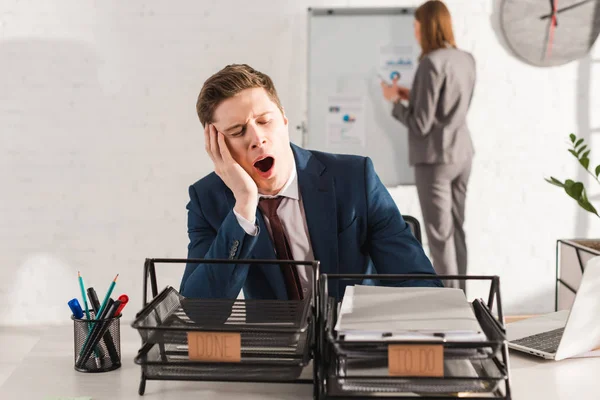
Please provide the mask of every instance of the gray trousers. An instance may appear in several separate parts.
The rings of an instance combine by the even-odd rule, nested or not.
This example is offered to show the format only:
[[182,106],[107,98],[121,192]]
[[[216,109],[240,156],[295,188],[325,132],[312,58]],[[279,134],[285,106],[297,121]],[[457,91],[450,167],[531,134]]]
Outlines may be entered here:
[[[419,164],[415,166],[415,179],[432,261],[434,268],[438,274],[465,275],[467,271],[467,249],[464,228],[467,185],[470,176],[472,160],[470,158],[462,163],[450,164]],[[465,281],[444,281],[444,286],[465,289]]]

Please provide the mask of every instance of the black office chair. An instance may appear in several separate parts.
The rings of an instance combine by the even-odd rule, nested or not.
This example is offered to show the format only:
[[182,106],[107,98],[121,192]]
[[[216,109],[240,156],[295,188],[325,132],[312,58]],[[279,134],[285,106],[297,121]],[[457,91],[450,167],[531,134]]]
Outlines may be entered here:
[[414,237],[422,244],[422,240],[420,224],[418,220],[416,218],[409,215],[403,215],[403,217],[406,222],[409,226],[412,232]]

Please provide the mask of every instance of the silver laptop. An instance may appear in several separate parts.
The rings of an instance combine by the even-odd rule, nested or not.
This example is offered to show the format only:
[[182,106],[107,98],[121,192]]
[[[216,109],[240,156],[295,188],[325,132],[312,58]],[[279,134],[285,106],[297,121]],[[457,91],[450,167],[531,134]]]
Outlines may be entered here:
[[507,335],[509,348],[542,357],[546,359],[561,360],[567,358],[584,354],[600,346],[600,255],[589,260],[584,270],[582,280],[571,309],[556,312],[542,316],[507,324]]

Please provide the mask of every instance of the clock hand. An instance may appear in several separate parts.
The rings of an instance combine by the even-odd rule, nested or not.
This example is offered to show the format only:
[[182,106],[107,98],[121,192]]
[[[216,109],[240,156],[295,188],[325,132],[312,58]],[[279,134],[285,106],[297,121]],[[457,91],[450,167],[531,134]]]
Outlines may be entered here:
[[[570,6],[565,7],[556,11],[557,14],[566,11],[573,9],[590,2],[596,0],[585,0],[578,3],[576,3]],[[542,20],[547,19],[552,17],[553,13],[545,15],[544,15],[539,18]]]
[[557,1],[559,0],[550,0],[552,9],[552,17],[549,28],[549,37],[546,52],[546,58],[550,57],[552,49],[555,28],[557,25],[557,19],[556,15],[557,11]]

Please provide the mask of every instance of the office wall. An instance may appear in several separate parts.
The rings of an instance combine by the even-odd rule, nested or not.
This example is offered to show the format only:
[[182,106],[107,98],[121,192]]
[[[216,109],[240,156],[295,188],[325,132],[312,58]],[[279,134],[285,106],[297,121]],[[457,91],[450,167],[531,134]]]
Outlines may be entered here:
[[[77,270],[83,273],[87,284],[103,293],[116,273],[120,273],[115,294],[127,293],[132,300],[124,315],[130,319],[141,304],[142,266],[145,257],[184,257],[186,253],[186,209],[188,184],[211,171],[211,162],[204,153],[202,132],[193,107],[203,80],[225,64],[243,61],[269,73],[275,81],[290,120],[292,140],[301,141],[296,127],[306,116],[306,7],[311,6],[373,6],[371,1],[182,1],[29,1],[5,0],[0,5],[0,183],[0,324],[57,323],[68,322],[67,300],[78,295]],[[600,64],[588,61],[550,69],[531,68],[509,55],[497,30],[496,3],[490,0],[448,0],[454,16],[458,45],[474,53],[478,63],[478,85],[469,119],[477,152],[469,191],[467,224],[471,273],[500,274],[506,311],[514,313],[546,311],[553,307],[554,251],[556,238],[600,236],[600,222],[583,213],[562,193],[542,180],[547,175],[584,178],[565,149],[567,133],[579,131],[591,137],[595,163],[600,163],[600,115],[591,111],[599,109]],[[389,188],[404,213],[420,216],[418,201],[413,187]],[[162,284],[178,285],[182,267],[164,264],[159,270]],[[407,1],[381,1],[380,6],[415,5]],[[472,295],[485,292],[474,285]],[[600,59],[597,45],[594,54]]]

